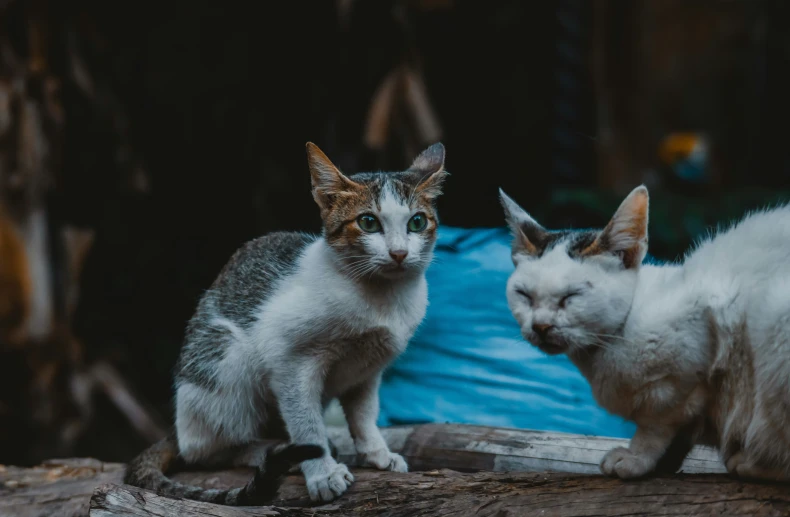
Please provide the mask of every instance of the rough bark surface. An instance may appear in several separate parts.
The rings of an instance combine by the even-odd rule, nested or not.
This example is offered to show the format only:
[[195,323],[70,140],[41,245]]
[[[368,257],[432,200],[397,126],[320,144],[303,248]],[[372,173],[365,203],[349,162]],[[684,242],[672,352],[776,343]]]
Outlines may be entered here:
[[[0,517],[35,517],[179,516],[223,517],[275,515],[448,515],[555,515],[560,516],[671,515],[790,515],[790,491],[787,486],[741,482],[717,473],[722,470],[713,450],[696,449],[683,466],[683,475],[628,483],[596,476],[599,459],[611,447],[623,445],[624,440],[458,425],[428,425],[383,429],[390,446],[406,455],[414,472],[402,474],[355,468],[356,482],[346,495],[329,505],[311,507],[301,475],[288,477],[272,507],[236,508],[172,499],[122,484],[123,465],[88,459],[54,460],[34,468],[0,467]],[[251,469],[211,472],[191,471],[172,476],[180,481],[215,488],[242,486],[250,477]],[[357,461],[350,442],[340,430],[331,431],[342,460],[353,466]]]
[[291,477],[281,493],[282,499],[270,507],[236,508],[170,499],[129,486],[107,485],[98,488],[91,502],[90,517],[128,516],[193,517],[308,516],[371,515],[404,516],[497,516],[514,515],[597,516],[656,515],[667,516],[716,515],[760,516],[787,515],[790,510],[790,493],[786,487],[746,484],[724,478],[718,475],[682,475],[676,478],[624,483],[617,480],[590,476],[529,473],[487,473],[463,474],[449,469],[419,473],[399,474],[386,472],[356,471],[357,480],[348,493],[334,503],[318,507],[306,507],[304,485],[298,477]]

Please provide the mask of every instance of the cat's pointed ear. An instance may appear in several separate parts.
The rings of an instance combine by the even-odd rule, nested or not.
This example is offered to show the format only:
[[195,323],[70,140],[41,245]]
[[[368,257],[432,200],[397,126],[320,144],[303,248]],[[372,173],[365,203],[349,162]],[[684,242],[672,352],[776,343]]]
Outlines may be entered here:
[[448,174],[444,168],[445,156],[445,146],[441,143],[435,143],[420,153],[407,170],[415,179],[416,185],[415,192],[420,195],[430,199],[434,199],[442,193],[442,186],[445,179]]
[[311,142],[307,142],[306,147],[314,199],[322,210],[328,209],[331,205],[333,200],[341,194],[353,192],[360,186],[341,173],[339,169],[334,165],[318,146]]
[[512,255],[515,260],[520,255],[533,256],[538,255],[543,246],[548,231],[538,223],[522,208],[501,189],[499,191],[500,199],[505,215],[506,220],[513,234],[514,238],[512,245]]
[[580,253],[583,255],[594,255],[604,253],[614,254],[621,258],[626,268],[636,268],[640,266],[646,254],[648,245],[648,216],[649,200],[648,191],[645,186],[639,186],[632,191],[621,204],[608,224],[591,245]]

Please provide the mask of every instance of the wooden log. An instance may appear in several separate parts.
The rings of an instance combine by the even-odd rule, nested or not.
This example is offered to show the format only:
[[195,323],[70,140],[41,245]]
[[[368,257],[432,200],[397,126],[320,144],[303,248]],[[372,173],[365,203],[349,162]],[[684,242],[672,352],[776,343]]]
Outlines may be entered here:
[[283,491],[303,497],[278,500],[273,506],[240,508],[171,499],[127,485],[102,485],[91,499],[90,517],[130,516],[187,517],[319,516],[367,515],[410,516],[420,515],[489,516],[517,515],[590,516],[621,516],[630,515],[659,516],[720,515],[759,516],[786,515],[790,508],[790,492],[780,486],[744,484],[721,476],[681,476],[670,479],[650,480],[628,483],[602,477],[525,473],[488,473],[464,474],[449,470],[401,474],[386,472],[358,471],[356,482],[343,497],[327,505],[305,508],[304,489],[301,479],[290,477]]
[[[597,477],[574,477],[587,474],[597,475],[599,462],[604,453],[613,447],[626,444],[628,440],[523,430],[447,424],[426,425],[393,427],[382,430],[390,447],[406,456],[412,471],[429,471],[448,468],[458,471],[491,471],[511,474],[489,477],[462,476],[470,483],[494,483],[481,489],[481,493],[517,495],[508,484],[507,479],[534,479],[521,475],[526,472],[563,472],[565,477],[546,474],[546,479],[566,479],[557,483],[589,484],[591,491],[605,497],[602,487],[619,495],[620,482]],[[88,512],[89,501],[95,488],[104,484],[121,485],[124,465],[88,459],[54,460],[32,469],[0,466],[0,516],[39,517],[84,517]],[[222,472],[189,471],[175,474],[174,478],[183,482],[213,488],[241,486],[249,480],[251,470],[242,469]],[[713,478],[682,477],[645,482],[659,493],[661,487],[680,479],[695,483],[699,491],[706,487],[722,485],[721,490],[746,490],[750,499],[760,485],[741,485],[722,476]],[[683,465],[683,473],[715,473],[724,471],[714,451],[696,448]],[[330,428],[330,434],[339,451],[339,459],[352,466],[359,466],[347,429]],[[281,491],[281,496],[289,505],[306,504],[306,492],[301,476],[292,476]],[[431,478],[431,473],[413,473],[403,477],[390,473],[382,473],[372,486],[381,487],[390,482],[396,487],[412,482],[405,480]],[[358,480],[352,494],[366,486],[361,482],[372,474],[366,471],[356,471]],[[653,504],[654,498],[644,500],[643,505]],[[382,487],[378,497],[387,496]],[[100,493],[110,493],[109,488]]]
[[[600,474],[599,465],[604,454],[615,447],[627,447],[629,440],[596,436],[454,424],[425,424],[414,426],[400,426],[381,429],[391,450],[398,452],[404,456],[412,471],[447,468],[470,472],[482,470],[500,472],[557,472],[587,474]],[[695,447],[683,463],[681,472],[694,474],[727,473],[716,451],[710,448]],[[338,449],[339,460],[349,465],[359,466],[351,438],[346,427],[332,427],[329,431],[330,437]]]
[[124,464],[112,463],[105,463],[92,459],[69,459],[65,460],[53,460],[33,468],[5,467],[0,465],[0,517],[85,517],[88,513],[90,498],[97,486],[106,483],[120,483],[123,475]]

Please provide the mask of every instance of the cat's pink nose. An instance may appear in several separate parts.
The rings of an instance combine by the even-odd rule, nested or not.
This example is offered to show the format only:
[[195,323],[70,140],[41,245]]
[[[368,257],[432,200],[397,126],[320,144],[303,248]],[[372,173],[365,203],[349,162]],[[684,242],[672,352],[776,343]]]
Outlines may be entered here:
[[535,333],[542,337],[545,336],[548,331],[553,328],[553,325],[547,324],[533,324],[532,328]]
[[401,264],[408,254],[408,251],[404,250],[393,250],[395,251],[390,251],[389,253],[393,260],[394,260],[399,264]]

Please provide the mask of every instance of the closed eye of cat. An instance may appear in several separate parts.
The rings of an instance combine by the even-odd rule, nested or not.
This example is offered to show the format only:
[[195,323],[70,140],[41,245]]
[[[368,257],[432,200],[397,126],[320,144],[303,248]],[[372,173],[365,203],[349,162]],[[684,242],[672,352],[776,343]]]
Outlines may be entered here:
[[518,294],[527,300],[530,304],[531,305],[533,301],[532,297],[525,291],[522,289],[516,289],[516,293]]
[[583,293],[588,289],[592,287],[592,285],[590,282],[586,282],[578,288],[569,291],[564,294],[561,298],[558,304],[560,308],[564,308],[569,300]]
[[578,292],[572,292],[568,293],[561,298],[559,302],[559,307],[561,308],[565,308],[568,301],[574,297],[582,293]]

